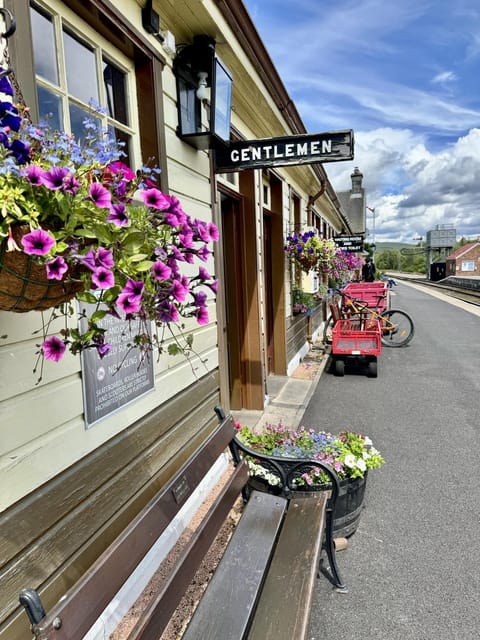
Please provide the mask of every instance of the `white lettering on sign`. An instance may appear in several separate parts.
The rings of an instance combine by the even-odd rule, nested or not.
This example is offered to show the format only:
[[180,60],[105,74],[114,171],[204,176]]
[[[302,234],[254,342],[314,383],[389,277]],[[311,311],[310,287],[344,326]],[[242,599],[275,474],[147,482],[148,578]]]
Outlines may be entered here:
[[269,144],[267,145],[251,146],[239,149],[232,149],[230,152],[230,159],[232,163],[267,160],[272,159],[286,158],[321,155],[325,154],[332,153],[332,139],[320,141],[316,140],[300,143],[288,143],[285,145]]

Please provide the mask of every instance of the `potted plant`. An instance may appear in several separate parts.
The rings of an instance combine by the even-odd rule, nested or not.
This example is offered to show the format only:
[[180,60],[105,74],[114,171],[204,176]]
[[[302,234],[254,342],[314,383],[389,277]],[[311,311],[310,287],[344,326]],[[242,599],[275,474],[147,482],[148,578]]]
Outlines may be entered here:
[[[0,309],[15,312],[51,309],[50,319],[42,324],[41,359],[59,361],[67,349],[74,354],[93,347],[101,358],[111,350],[100,322],[108,313],[126,319],[134,327],[131,348],[139,348],[144,356],[156,348],[161,353],[166,336],[175,338],[168,348],[171,353],[191,350],[191,336],[184,336],[181,343],[181,318],[195,318],[199,324],[208,324],[208,289],[216,293],[217,283],[204,265],[210,254],[209,244],[219,239],[215,224],[190,217],[176,197],[162,193],[155,184],[158,167],[144,167],[136,173],[122,162],[123,151],[108,131],[101,129],[98,115],[92,107],[92,116],[84,121],[85,137],[80,143],[67,133],[49,128],[46,124],[32,125],[27,108],[13,104],[13,91],[7,74],[1,72],[0,91],[6,98],[0,105]],[[84,303],[82,330],[68,325],[67,318],[73,314],[71,299]],[[50,335],[51,320],[65,315],[65,327],[56,335]]]
[[[367,436],[348,430],[343,431],[335,435],[324,431],[317,431],[303,427],[296,429],[290,428],[281,423],[276,425],[268,424],[258,433],[248,427],[237,424],[236,441],[249,466],[251,485],[258,489],[278,494],[295,492],[300,495],[305,492],[329,490],[328,477],[322,469],[315,466],[315,459],[335,470],[340,481],[340,493],[337,501],[333,527],[336,536],[348,537],[353,534],[358,526],[365,493],[368,471],[381,467],[386,462]],[[302,461],[306,462],[300,466],[295,466]]]

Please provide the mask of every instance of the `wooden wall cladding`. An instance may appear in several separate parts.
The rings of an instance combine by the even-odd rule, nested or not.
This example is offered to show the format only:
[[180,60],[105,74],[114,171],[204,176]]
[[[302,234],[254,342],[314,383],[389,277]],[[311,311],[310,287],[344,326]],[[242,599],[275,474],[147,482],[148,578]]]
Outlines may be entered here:
[[39,591],[47,611],[84,572],[180,467],[218,423],[212,409],[219,401],[218,374],[212,374],[205,377],[122,432],[60,475],[8,509],[0,515],[0,582],[1,586],[0,613],[0,640],[22,640],[28,637],[28,618],[17,602],[21,588],[32,587]]

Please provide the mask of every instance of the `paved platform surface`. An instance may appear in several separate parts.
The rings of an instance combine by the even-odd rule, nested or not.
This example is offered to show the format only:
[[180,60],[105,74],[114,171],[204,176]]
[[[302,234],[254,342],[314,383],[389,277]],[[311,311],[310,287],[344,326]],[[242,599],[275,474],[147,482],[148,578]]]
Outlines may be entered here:
[[242,421],[251,426],[269,421],[336,431],[349,427],[371,436],[388,462],[382,469],[372,472],[368,480],[366,501],[359,528],[349,541],[348,548],[338,555],[338,561],[349,590],[347,594],[337,593],[324,577],[320,578],[316,587],[308,640],[461,640],[480,638],[480,533],[480,431],[478,427],[480,340],[479,308],[409,282],[394,288],[391,306],[404,309],[414,317],[416,333],[412,343],[404,349],[384,349],[379,359],[379,378],[371,379],[352,370],[343,379],[330,374],[328,358],[324,359],[312,379],[281,378],[270,381],[271,402],[263,412],[242,412]]

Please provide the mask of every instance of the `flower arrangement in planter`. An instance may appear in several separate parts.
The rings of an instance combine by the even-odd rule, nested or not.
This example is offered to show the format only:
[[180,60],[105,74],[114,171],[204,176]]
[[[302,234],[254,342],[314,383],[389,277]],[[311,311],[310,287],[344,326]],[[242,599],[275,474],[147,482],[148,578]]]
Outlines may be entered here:
[[[336,435],[303,427],[296,429],[288,428],[282,423],[275,425],[266,425],[261,432],[255,433],[251,428],[237,424],[238,431],[235,440],[240,455],[246,459],[249,468],[251,488],[275,494],[305,496],[314,491],[329,491],[333,489],[327,469],[335,471],[339,481],[338,494],[335,488],[333,522],[333,530],[336,536],[349,537],[355,532],[359,524],[366,488],[367,475],[369,471],[381,467],[385,461],[368,437],[351,431],[343,431]],[[326,466],[326,470],[314,465],[315,461]]]
[[307,314],[319,304],[323,296],[321,292],[315,293],[307,293],[300,289],[294,289],[292,292],[292,311],[294,315]]
[[[11,99],[0,103],[0,309],[17,312],[51,309],[50,319],[43,323],[39,357],[58,362],[67,350],[75,354],[94,347],[101,358],[111,350],[100,322],[108,314],[126,319],[134,328],[131,346],[146,354],[157,348],[161,354],[166,336],[174,339],[168,348],[170,354],[191,350],[191,336],[182,336],[181,318],[194,318],[199,325],[208,324],[208,291],[217,292],[217,283],[204,265],[211,253],[209,245],[219,238],[215,224],[191,218],[176,197],[162,193],[153,182],[159,170],[155,167],[144,167],[137,174],[122,162],[123,152],[112,136],[100,127],[100,119],[94,109],[85,123],[85,137],[81,144],[67,133],[31,123],[27,109],[13,105],[13,91],[8,76],[0,78],[0,93]],[[84,330],[70,327],[66,319],[74,313],[70,301],[74,298],[88,305],[82,312]],[[56,335],[49,335],[50,322],[60,316],[65,316],[65,327]]]
[[[275,425],[267,424],[260,433],[256,433],[248,427],[237,424],[237,439],[252,450],[260,454],[313,461],[317,459],[331,466],[336,472],[340,480],[360,478],[364,478],[368,471],[381,467],[385,462],[379,451],[373,447],[371,440],[367,437],[352,431],[343,431],[336,435],[323,431],[317,431],[303,427],[292,429],[281,423]],[[273,486],[278,485],[281,480],[278,476],[261,465],[250,455],[247,459],[251,475],[262,478]],[[312,487],[324,485],[325,478],[321,470],[314,467],[296,479],[297,487]]]

